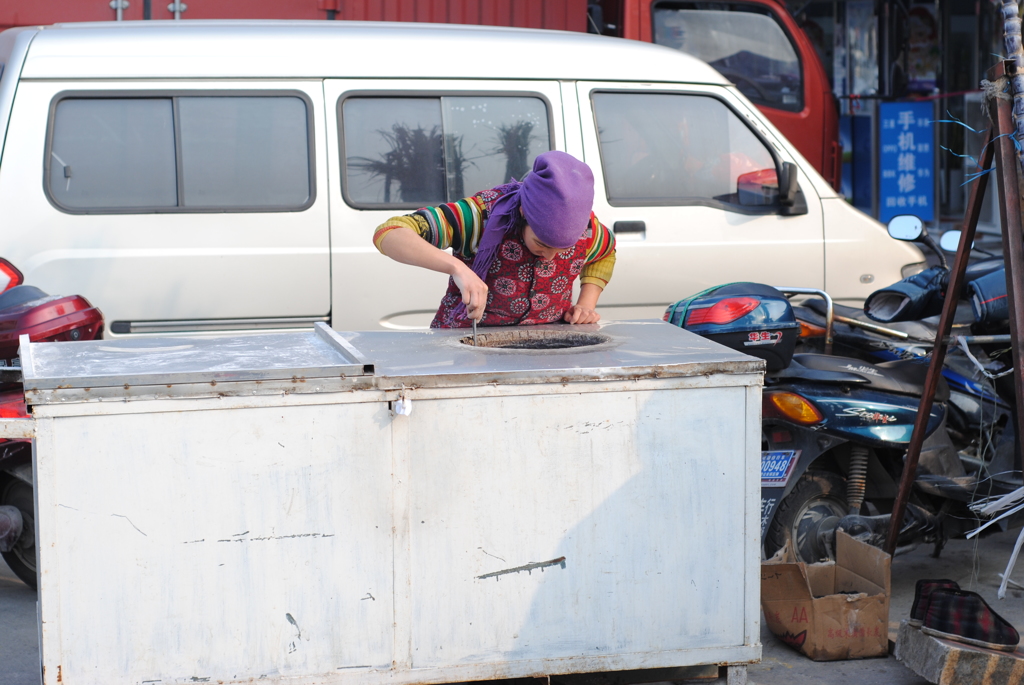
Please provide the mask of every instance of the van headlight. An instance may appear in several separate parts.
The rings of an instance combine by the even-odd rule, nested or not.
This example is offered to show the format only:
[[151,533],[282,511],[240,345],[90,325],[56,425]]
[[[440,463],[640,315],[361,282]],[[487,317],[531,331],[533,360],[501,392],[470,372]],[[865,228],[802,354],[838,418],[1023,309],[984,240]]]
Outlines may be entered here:
[[901,277],[905,279],[922,272],[927,266],[926,260],[921,262],[913,263],[905,265],[901,268]]

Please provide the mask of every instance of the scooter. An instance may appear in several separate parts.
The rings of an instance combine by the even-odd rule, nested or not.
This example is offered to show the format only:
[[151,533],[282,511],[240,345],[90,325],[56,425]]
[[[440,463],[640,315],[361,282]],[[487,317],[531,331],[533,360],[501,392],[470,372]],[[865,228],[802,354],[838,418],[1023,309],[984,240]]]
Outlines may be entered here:
[[[33,286],[22,284],[23,276],[11,263],[0,258],[0,275],[7,276],[6,288],[0,294],[0,418],[24,418],[29,416],[22,388],[18,349],[20,336],[27,335],[32,342],[90,340],[102,337],[104,323],[102,313],[82,296],[52,296]],[[36,588],[36,562],[31,445],[31,441],[0,439],[0,554],[14,573],[30,587]]]
[[[881,544],[902,472],[903,458],[913,430],[927,366],[903,360],[875,364],[859,359],[818,354],[793,354],[800,328],[789,301],[781,291],[762,284],[740,283],[711,289],[670,306],[665,320],[767,362],[762,405],[762,541],[768,557],[789,541],[800,560],[811,561],[832,558],[835,529],[854,530]],[[898,538],[903,550],[924,541],[938,543],[974,528],[978,518],[965,505],[981,494],[978,479],[967,474],[946,428],[949,386],[941,382],[929,419],[917,482],[931,485],[930,492],[917,488]],[[997,494],[991,482],[985,485],[984,494]]]
[[[966,273],[967,297],[957,309],[952,332],[955,342],[946,354],[943,375],[950,388],[948,428],[967,470],[983,478],[1012,479],[1014,434],[1012,411],[1014,400],[1013,380],[1004,374],[1012,363],[1009,356],[1005,279],[1001,260],[990,259],[970,264]],[[917,307],[919,314],[931,314],[943,300],[947,270],[945,258],[916,217],[902,215],[890,223],[890,234],[897,239],[917,241],[933,249],[940,265],[929,270],[938,276],[929,292],[905,281],[880,289],[868,297],[863,310],[834,305],[831,328],[834,352],[874,363],[901,359],[928,365],[936,334],[938,315],[914,318],[904,301],[912,296],[931,299],[930,309]],[[826,304],[820,300],[809,300],[793,308],[803,327],[818,330],[818,337],[803,337],[804,347],[821,350],[826,322]],[[956,247],[958,232],[943,235],[943,250]]]

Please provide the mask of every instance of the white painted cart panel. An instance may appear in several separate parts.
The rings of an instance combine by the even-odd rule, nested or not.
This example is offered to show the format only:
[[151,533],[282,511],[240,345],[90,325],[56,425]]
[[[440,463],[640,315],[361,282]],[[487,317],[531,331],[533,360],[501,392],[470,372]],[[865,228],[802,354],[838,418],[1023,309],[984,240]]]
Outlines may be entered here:
[[45,660],[62,669],[62,683],[164,681],[303,673],[358,666],[389,667],[393,642],[390,433],[381,419],[387,405],[359,403],[338,412],[326,405],[285,408],[257,407],[219,411],[189,411],[73,417],[41,421],[37,445],[38,462],[37,486],[40,537],[64,542],[41,550]]
[[[744,566],[743,508],[724,512],[718,501],[745,479],[745,432],[729,430],[736,408],[745,406],[744,387],[728,388],[575,393],[466,401],[460,408],[455,432],[444,416],[454,411],[450,401],[418,402],[408,421],[411,574],[412,667],[419,668],[458,663],[606,656],[611,651],[649,652],[744,643],[743,576],[722,571]],[[484,575],[561,558],[564,564],[481,579]],[[708,455],[719,455],[711,469]]]
[[[752,661],[760,658],[758,596],[760,363],[665,324],[617,323],[595,328],[609,341],[592,349],[542,355],[473,350],[457,343],[459,332],[343,334],[364,358],[344,352],[333,375],[324,337],[303,342],[290,333],[264,337],[268,356],[280,348],[293,356],[261,368],[251,348],[234,381],[230,364],[216,363],[217,381],[202,383],[201,356],[244,344],[196,339],[192,358],[177,343],[144,341],[30,345],[25,387],[36,418],[36,473],[44,685],[225,682],[412,684]],[[315,370],[303,375],[297,352],[306,342],[316,348]],[[134,353],[129,382],[115,384],[117,360]],[[399,397],[412,404],[408,417],[392,412]],[[156,361],[148,369],[139,350],[148,346]],[[158,358],[168,349],[175,358],[171,367]],[[59,377],[60,368],[76,369],[74,377]]]

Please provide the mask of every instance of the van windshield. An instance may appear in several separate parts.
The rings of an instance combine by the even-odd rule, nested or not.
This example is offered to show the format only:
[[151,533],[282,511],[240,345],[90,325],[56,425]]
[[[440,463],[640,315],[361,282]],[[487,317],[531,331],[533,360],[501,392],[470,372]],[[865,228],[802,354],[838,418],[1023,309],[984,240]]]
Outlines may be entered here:
[[756,104],[792,111],[800,111],[803,107],[800,61],[792,43],[769,9],[745,3],[726,3],[664,2],[656,4],[653,11],[655,43],[677,49],[702,59],[736,84],[740,91]]

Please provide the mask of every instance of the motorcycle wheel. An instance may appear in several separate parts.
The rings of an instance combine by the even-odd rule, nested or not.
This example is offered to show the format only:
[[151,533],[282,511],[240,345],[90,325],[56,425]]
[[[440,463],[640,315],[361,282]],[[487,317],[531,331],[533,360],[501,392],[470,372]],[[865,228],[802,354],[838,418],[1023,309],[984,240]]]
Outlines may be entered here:
[[835,528],[835,524],[848,512],[845,480],[839,475],[826,471],[808,471],[802,475],[790,493],[782,501],[771,523],[765,539],[765,553],[768,558],[773,555],[789,541],[799,560],[809,563],[833,559],[834,551],[824,538],[824,533]]
[[17,577],[32,589],[37,589],[36,556],[34,533],[34,502],[32,486],[16,478],[0,479],[0,505],[10,505],[19,509],[22,515],[24,526],[23,532],[18,542],[11,551],[0,553],[7,564]]

